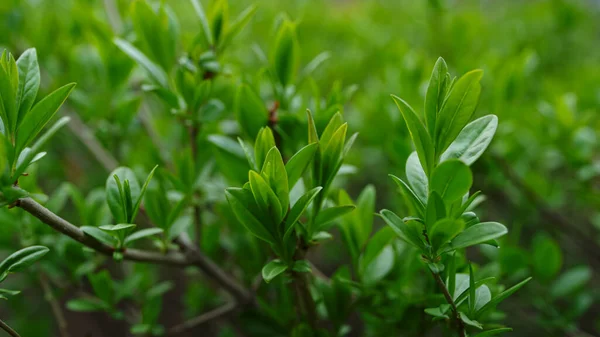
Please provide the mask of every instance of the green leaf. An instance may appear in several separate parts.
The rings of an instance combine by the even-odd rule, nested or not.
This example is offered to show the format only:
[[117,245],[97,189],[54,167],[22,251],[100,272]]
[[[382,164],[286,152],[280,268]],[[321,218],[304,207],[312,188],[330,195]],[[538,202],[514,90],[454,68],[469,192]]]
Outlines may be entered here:
[[477,321],[471,319],[465,314],[461,312],[459,312],[460,317],[462,321],[466,324],[470,326],[475,327],[479,329],[483,329],[483,326]]
[[476,316],[479,317],[488,310],[497,306],[498,304],[521,288],[531,280],[531,276],[523,281],[504,291],[494,297],[477,311]]
[[477,119],[468,124],[459,134],[457,137],[442,155],[440,161],[445,161],[451,159],[458,159],[470,166],[483,154],[492,140],[497,128],[498,122],[498,118],[494,115],[488,115]]
[[472,264],[469,263],[469,287],[468,291],[469,291],[468,301],[469,313],[471,314],[475,312],[476,292],[477,288],[475,288],[475,278],[473,272]]
[[16,104],[16,96],[18,88],[18,80],[19,80],[17,67],[15,62],[13,56],[4,52],[0,60],[2,64],[0,67],[0,111],[1,115],[4,120],[6,129],[8,130],[8,135],[13,134],[17,124],[18,116],[18,112]]
[[437,192],[447,204],[451,204],[453,202],[462,198],[469,190],[472,184],[472,174],[468,166],[459,160],[449,160],[438,165],[433,172],[431,178],[430,189]]
[[268,126],[260,129],[256,138],[254,149],[255,151],[255,156],[257,167],[261,170],[267,154],[272,148],[276,146],[272,130]]
[[407,160],[405,169],[406,171],[407,181],[417,197],[420,199],[423,204],[427,204],[428,188],[428,179],[419,160],[417,152],[413,151]]
[[325,209],[320,211],[317,216],[315,220],[315,230],[318,231],[327,229],[332,226],[326,226],[338,218],[348,213],[353,211],[356,207],[355,205],[343,205],[341,206],[336,206]]
[[235,106],[236,117],[238,122],[245,134],[247,134],[250,138],[255,139],[260,129],[268,124],[269,113],[264,103],[258,94],[247,84],[242,84],[237,91]]
[[444,244],[451,240],[464,230],[465,226],[464,221],[460,220],[446,218],[438,221],[432,226],[429,228],[428,232],[430,241],[435,251],[437,251]]
[[262,276],[264,280],[268,283],[274,279],[276,277],[287,270],[288,269],[288,265],[278,259],[271,261],[263,267],[262,272]]
[[465,74],[455,83],[448,96],[440,112],[436,123],[435,144],[436,153],[442,154],[454,140],[469,121],[475,110],[479,99],[481,88],[479,82],[483,74],[483,70],[474,70]]
[[392,94],[392,97],[400,111],[405,121],[420,161],[426,175],[429,176],[433,169],[435,158],[434,145],[430,136],[425,127],[416,114],[410,105],[400,98]]
[[19,83],[16,98],[17,105],[19,110],[18,117],[17,128],[19,127],[21,122],[33,105],[39,89],[40,83],[40,71],[38,63],[36,50],[35,48],[31,48],[24,51],[16,62],[18,67],[19,79]]
[[546,234],[539,233],[534,237],[532,251],[532,264],[535,274],[543,280],[549,280],[555,277],[560,271],[563,259],[562,253],[560,247],[556,241]]
[[513,331],[513,329],[511,328],[496,328],[498,329],[493,329],[485,331],[482,332],[475,335],[474,337],[488,337],[498,335],[507,332]]
[[242,139],[238,137],[237,140],[243,150],[249,165],[252,170],[258,171],[259,169],[257,166],[254,156],[254,152],[252,148],[247,145]]
[[211,31],[208,19],[202,6],[200,0],[191,0],[192,4],[197,15],[200,21],[200,22],[205,39],[209,47],[213,45],[213,35]]
[[276,37],[271,59],[275,75],[283,87],[285,87],[294,82],[299,66],[299,47],[296,35],[296,24],[288,20],[285,20],[280,27]]
[[118,224],[114,225],[103,225],[98,228],[100,229],[107,232],[120,232],[132,229],[136,227],[136,225],[134,224]]
[[18,152],[27,146],[39,133],[55,114],[75,87],[75,83],[71,83],[59,88],[34,105],[30,112],[25,116],[17,132],[16,148]]
[[112,289],[113,282],[108,270],[104,269],[96,273],[88,275],[88,278],[96,296],[103,301],[109,304],[115,304],[115,298],[113,288]]
[[156,165],[151,171],[147,177],[145,182],[141,189],[139,195],[136,200],[135,204],[133,208],[132,214],[130,218],[130,222],[134,222],[142,202],[143,198],[145,194],[149,184],[153,176],[155,171],[158,167],[158,165]]
[[218,47],[222,50],[227,46],[228,46],[232,39],[245,27],[257,10],[257,6],[253,5],[249,5],[234,21],[233,20],[225,32],[225,36],[221,40]]
[[318,143],[311,143],[301,149],[291,157],[285,165],[285,169],[287,173],[289,186],[293,187],[302,176],[311,163],[318,148]]
[[47,247],[41,246],[32,246],[20,250],[12,254],[5,259],[0,263],[0,282],[5,279],[8,274],[20,271],[28,267],[43,257],[49,250]]
[[552,285],[550,289],[550,295],[554,298],[558,298],[567,296],[572,294],[578,290],[583,289],[590,280],[592,276],[591,269],[587,266],[578,266],[571,269],[560,275],[556,281]]
[[287,238],[290,234],[294,224],[298,221],[308,206],[316,196],[322,189],[322,187],[315,187],[307,192],[298,199],[291,209],[287,216],[285,224],[284,233],[284,237]]
[[117,47],[140,65],[148,74],[152,80],[161,86],[167,88],[168,86],[168,76],[166,72],[158,65],[150,60],[146,55],[134,46],[128,42],[120,38],[115,38],[113,41]]
[[251,233],[257,237],[269,243],[274,244],[275,242],[275,237],[255,216],[247,207],[251,207],[252,204],[257,205],[250,191],[240,188],[226,188],[226,197],[238,221]]
[[410,205],[411,211],[417,213],[413,215],[421,216],[425,213],[425,206],[421,200],[417,196],[413,190],[401,179],[393,175],[389,175],[396,183],[400,189],[401,192],[404,197],[406,202]]
[[[327,144],[322,150],[321,155],[321,160],[322,176],[325,180],[323,182],[326,187],[330,184],[337,173],[341,164],[342,156],[346,139],[347,127],[347,123],[344,123],[336,130]],[[321,137],[321,142],[323,142],[325,138]]]
[[380,212],[381,216],[384,220],[394,231],[402,240],[412,245],[417,248],[424,249],[424,244],[421,238],[421,233],[417,227],[409,225],[411,222],[415,224],[415,221],[407,221],[407,224],[394,213],[385,209]]
[[125,238],[124,245],[128,245],[135,241],[143,238],[160,234],[164,232],[164,230],[160,228],[147,228],[135,232]]
[[441,197],[436,191],[432,191],[429,196],[428,201],[426,208],[425,215],[425,224],[431,229],[437,221],[446,218],[446,208],[444,203]]
[[368,285],[372,285],[378,282],[390,272],[394,262],[394,250],[390,244],[394,238],[393,229],[389,227],[384,227],[376,233],[373,236],[368,242],[363,253],[359,259],[359,274],[361,281]]
[[114,247],[116,246],[117,242],[116,243],[116,238],[112,236],[106,232],[96,227],[86,226],[79,227],[84,233],[109,246]]
[[268,214],[271,221],[271,225],[276,226],[283,220],[284,214],[281,203],[277,196],[273,190],[262,176],[254,171],[249,171],[249,180],[252,193],[257,204],[263,213],[264,214]]
[[446,95],[446,76],[448,69],[446,64],[443,58],[439,57],[434,66],[426,94],[425,103],[425,119],[428,131],[430,135],[435,134],[435,126],[437,117],[440,111]]
[[126,167],[117,167],[109,176],[106,182],[106,199],[116,223],[128,223],[131,218],[133,210],[127,207],[125,192],[119,186],[120,184],[124,184],[125,180],[129,182],[131,200],[139,200],[141,195],[140,187],[136,177],[133,171]]
[[452,240],[450,244],[450,249],[459,249],[487,242],[488,241],[493,240],[507,234],[508,230],[504,225],[496,222],[483,222],[474,225],[466,229]]
[[1,289],[0,287],[0,298],[7,299],[7,297],[10,297],[15,296],[21,293],[21,291],[12,290],[6,289]]
[[289,207],[289,192],[288,175],[281,155],[279,151],[276,147],[272,147],[267,154],[261,174],[272,188],[281,204],[282,213],[285,214]]
[[427,308],[423,311],[426,313],[437,318],[449,319],[448,315],[446,315],[446,312],[450,309],[450,305],[448,304],[443,304],[438,307],[432,308]]
[[110,309],[109,305],[103,301],[97,298],[79,298],[72,300],[68,301],[66,305],[69,310],[79,312],[91,312],[106,311]]
[[475,297],[475,301],[474,310],[476,311],[480,309],[491,300],[491,292],[487,285],[483,285],[477,288],[476,287]]
[[298,260],[296,261],[295,261],[293,266],[292,269],[293,271],[303,273],[310,273],[312,270],[310,265],[308,261],[306,260]]

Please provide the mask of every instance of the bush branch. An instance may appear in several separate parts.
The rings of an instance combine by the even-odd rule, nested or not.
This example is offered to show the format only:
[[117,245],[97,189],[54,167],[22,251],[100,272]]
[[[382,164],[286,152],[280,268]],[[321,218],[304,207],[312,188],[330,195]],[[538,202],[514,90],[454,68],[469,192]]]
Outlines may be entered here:
[[0,318],[0,328],[8,333],[10,336],[15,337],[20,337],[20,335],[3,321]]
[[193,329],[197,328],[209,322],[222,317],[232,314],[238,307],[237,303],[232,302],[210,311],[172,327],[167,331],[167,336],[178,336]]
[[452,311],[454,315],[455,324],[457,329],[458,335],[461,337],[466,337],[465,327],[463,322],[461,318],[457,307],[445,284],[438,273],[431,272],[436,282],[442,291],[445,298],[448,303],[451,307]]

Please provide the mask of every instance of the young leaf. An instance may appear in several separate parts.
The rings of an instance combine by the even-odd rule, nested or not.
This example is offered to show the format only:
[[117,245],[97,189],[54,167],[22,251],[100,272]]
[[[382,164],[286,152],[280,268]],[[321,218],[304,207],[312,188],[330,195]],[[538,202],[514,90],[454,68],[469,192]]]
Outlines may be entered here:
[[468,166],[459,160],[449,160],[438,165],[433,172],[431,177],[430,190],[438,193],[447,204],[449,204],[463,197],[469,190],[472,184],[472,174]]
[[428,230],[429,238],[431,243],[435,250],[439,249],[441,246],[451,240],[463,230],[465,226],[464,222],[462,220],[458,220],[446,218],[438,221]]
[[412,245],[417,248],[424,249],[424,244],[421,238],[421,233],[413,226],[408,225],[394,213],[388,210],[383,209],[380,213],[381,216],[384,220],[394,231],[402,240]]
[[158,65],[150,60],[147,56],[134,46],[128,42],[120,38],[115,38],[114,42],[117,47],[131,58],[137,62],[142,68],[147,71],[152,80],[158,84],[163,87],[168,87],[168,76],[164,70]]
[[288,179],[289,187],[293,187],[308,167],[313,159],[318,147],[318,143],[311,143],[301,149],[291,157],[285,165],[285,169],[288,175]]
[[530,277],[506,290],[492,298],[492,299],[477,311],[476,316],[479,317],[488,310],[496,306],[502,301],[517,291],[521,288],[532,279]]
[[226,197],[231,207],[233,212],[240,223],[251,233],[260,239],[272,244],[276,243],[273,235],[254,215],[248,208],[252,204],[256,204],[250,191],[240,188],[226,188]]
[[125,238],[124,243],[126,246],[139,239],[160,234],[164,232],[164,230],[160,228],[147,228],[135,232]]
[[191,0],[193,6],[195,11],[198,16],[206,42],[207,42],[208,46],[212,46],[213,44],[213,35],[211,31],[208,19],[202,6],[200,0]]
[[71,83],[59,88],[34,105],[30,112],[24,117],[18,131],[16,145],[17,152],[19,152],[32,141],[55,114],[60,107],[64,102],[75,87],[75,83]]
[[353,205],[343,205],[341,206],[336,206],[325,209],[320,211],[315,220],[315,231],[325,230],[329,228],[328,224],[332,222],[338,218],[352,211],[357,207]]
[[265,127],[260,129],[257,135],[254,148],[257,167],[262,170],[263,165],[268,152],[274,147],[276,147],[274,136],[272,131],[269,127]]
[[417,152],[413,151],[407,160],[405,169],[408,182],[417,197],[425,204],[427,203],[428,187],[428,179],[419,160]]
[[294,224],[297,222],[308,206],[316,196],[322,189],[322,187],[315,187],[307,192],[301,197],[295,203],[288,214],[285,222],[284,237],[286,237],[290,234]]
[[41,246],[32,246],[20,250],[12,254],[5,259],[0,263],[0,282],[5,279],[8,274],[20,271],[28,267],[43,257],[49,250],[47,247]]
[[102,230],[97,227],[85,226],[79,228],[86,234],[93,237],[97,240],[109,246],[113,247],[117,245],[117,241],[115,237],[112,236],[105,231]]
[[249,171],[249,180],[252,193],[259,207],[264,214],[268,214],[272,225],[276,226],[280,223],[284,216],[284,210],[282,209],[282,205],[276,194],[263,177],[254,171]]
[[454,85],[440,112],[436,123],[435,144],[436,153],[442,154],[454,140],[469,121],[477,105],[479,99],[481,88],[479,82],[483,74],[483,70],[474,70],[462,76]]
[[417,213],[414,215],[422,216],[425,210],[425,206],[421,200],[417,196],[414,192],[404,181],[397,177],[393,175],[389,175],[396,183],[400,189],[408,204],[412,206],[412,211]]
[[425,224],[431,229],[434,224],[439,220],[446,218],[446,208],[444,203],[441,197],[436,191],[432,191],[429,196],[425,212]]
[[18,67],[19,79],[19,84],[16,98],[18,109],[18,117],[17,128],[18,128],[25,115],[29,112],[36,98],[40,84],[40,72],[37,57],[36,48],[31,48],[22,53],[16,63]]
[[400,98],[392,94],[392,97],[400,111],[405,121],[417,152],[420,161],[426,175],[430,175],[434,165],[434,146],[431,138],[425,127],[416,114],[410,105]]
[[219,45],[219,49],[223,50],[240,31],[245,27],[252,17],[256,11],[257,6],[253,5],[249,5],[234,21],[233,20],[225,32],[225,36],[221,39]]
[[496,328],[498,329],[493,329],[485,331],[482,332],[477,334],[474,336],[472,337],[488,337],[498,335],[507,332],[513,331],[513,329],[511,328]]
[[286,213],[289,206],[289,192],[288,175],[281,155],[279,151],[276,147],[272,147],[267,154],[261,174],[272,188],[281,203],[282,213]]
[[485,151],[493,138],[497,128],[498,122],[498,118],[494,115],[487,115],[473,121],[466,126],[448,148],[441,156],[440,162],[455,158],[462,161],[469,166],[475,162]]
[[130,222],[134,222],[142,202],[143,198],[145,194],[149,184],[153,176],[156,169],[157,169],[158,165],[156,165],[149,174],[143,186],[142,187],[138,197],[133,207],[131,218]]
[[106,200],[116,223],[127,223],[130,216],[129,210],[127,207],[125,195],[122,184],[127,180],[129,182],[131,199],[136,201],[140,196],[140,188],[136,177],[132,170],[126,167],[119,167],[110,174],[106,182]]
[[435,64],[429,83],[425,100],[425,119],[428,131],[430,135],[435,134],[435,127],[437,116],[440,111],[446,95],[446,76],[448,69],[446,64],[443,58],[439,57]]
[[288,265],[278,259],[271,261],[263,267],[262,272],[262,276],[264,280],[268,283],[276,277],[287,270],[288,269]]
[[275,39],[275,42],[271,59],[275,75],[283,87],[294,82],[299,64],[299,48],[296,33],[296,24],[286,19],[281,25]]
[[472,226],[466,229],[452,240],[450,244],[450,249],[459,249],[483,243],[500,237],[504,235],[508,232],[507,228],[502,224],[495,222],[483,222]]
[[89,312],[106,311],[110,309],[109,305],[103,301],[97,298],[80,298],[71,300],[66,303],[66,306],[69,310],[79,312]]

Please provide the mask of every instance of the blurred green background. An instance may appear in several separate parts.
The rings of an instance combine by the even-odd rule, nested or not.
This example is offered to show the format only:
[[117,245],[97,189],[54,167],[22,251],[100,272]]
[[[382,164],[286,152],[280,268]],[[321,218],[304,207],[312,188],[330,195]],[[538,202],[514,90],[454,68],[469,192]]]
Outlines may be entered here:
[[[500,251],[482,249],[480,255],[497,254],[499,259],[487,266],[511,284],[529,274],[535,277],[527,289],[509,300],[507,323],[516,329],[510,336],[592,336],[600,334],[600,299],[598,276],[600,261],[600,79],[600,2],[592,0],[503,1],[483,0],[375,1],[339,0],[281,1],[257,0],[258,12],[223,57],[232,72],[250,81],[264,64],[256,50],[268,50],[274,35],[274,23],[282,13],[297,21],[302,65],[323,51],[329,51],[330,57],[314,75],[314,87],[331,100],[344,96],[342,109],[352,131],[360,133],[348,160],[357,170],[345,178],[347,191],[354,196],[368,183],[377,188],[377,208],[401,208],[401,202],[386,174],[403,174],[405,161],[412,150],[407,128],[388,94],[398,95],[420,108],[433,64],[439,56],[444,57],[454,75],[476,68],[484,69],[482,97],[475,117],[491,113],[499,116],[499,129],[490,149],[474,166],[475,188],[483,190],[488,199],[482,206],[483,217],[496,219],[509,227],[509,235]],[[111,44],[111,24],[127,26],[127,22],[110,22],[106,3],[116,4],[115,10],[126,18],[129,1],[71,0],[0,0],[0,50],[5,48],[17,55],[29,47],[36,47],[42,71],[43,92],[71,81],[79,83],[67,109],[84,120],[121,163],[154,163],[160,155],[143,131],[137,114],[139,107],[161,110],[159,103],[149,98],[140,103],[140,81],[137,72],[128,80],[132,62]],[[106,173],[74,135],[65,129],[54,139],[50,159],[41,163],[37,171],[47,173],[37,180],[47,194],[67,180],[86,193],[104,184]],[[53,324],[51,315],[40,306],[43,299],[33,289],[19,302],[3,303],[0,312],[8,311],[26,336],[47,336]],[[189,1],[166,0],[179,20],[182,50],[198,35],[198,23]],[[322,270],[331,274],[339,260],[340,244],[333,244],[316,252]],[[170,117],[165,114],[154,122],[168,150],[182,137],[163,124]],[[234,120],[231,106],[227,104],[223,118],[203,132],[227,133],[227,122]],[[239,13],[250,3],[231,0],[230,13]],[[78,317],[101,331],[103,316],[90,320],[82,315]],[[1,247],[11,247],[11,235],[0,237]],[[206,142],[206,159],[213,155]],[[314,106],[298,106],[298,113]]]

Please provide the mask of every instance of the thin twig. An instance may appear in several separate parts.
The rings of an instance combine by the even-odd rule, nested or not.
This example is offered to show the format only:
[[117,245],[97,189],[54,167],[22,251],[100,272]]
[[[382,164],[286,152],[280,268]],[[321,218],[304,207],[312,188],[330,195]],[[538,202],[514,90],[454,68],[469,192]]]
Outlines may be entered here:
[[436,282],[442,291],[446,300],[450,305],[454,315],[455,324],[456,324],[457,331],[460,337],[466,337],[465,327],[457,307],[445,284],[438,273],[431,272]]
[[69,111],[65,114],[71,118],[70,122],[67,124],[69,128],[73,133],[88,149],[102,166],[109,172],[110,172],[117,168],[119,165],[118,161],[103,147],[94,135],[93,131],[81,120],[77,114]]
[[10,336],[15,337],[20,337],[20,335],[3,321],[0,318],[0,328],[8,333]]
[[53,292],[50,286],[47,275],[41,271],[39,273],[39,280],[43,290],[45,299],[50,305],[55,319],[58,327],[59,333],[61,337],[70,337],[68,330],[68,325],[66,320],[62,309],[60,304],[55,297]]
[[[124,259],[134,261],[175,266],[197,266],[210,277],[214,279],[233,296],[241,304],[247,304],[251,302],[253,298],[252,293],[234,279],[211,260],[193,247],[180,237],[178,241],[180,245],[186,249],[184,254],[176,252],[171,252],[164,254],[156,252],[134,249],[127,249],[122,252]],[[88,247],[106,255],[111,255],[115,252],[114,248],[107,245],[86,234],[78,227],[63,219],[29,197],[18,200],[16,205],[34,216],[57,231],[66,235]]]
[[238,307],[237,303],[232,302],[210,311],[172,327],[167,331],[167,336],[177,336],[196,328],[197,328],[213,320],[229,315],[235,311]]

